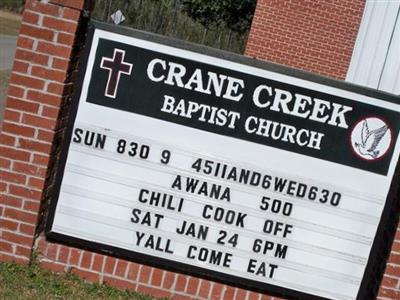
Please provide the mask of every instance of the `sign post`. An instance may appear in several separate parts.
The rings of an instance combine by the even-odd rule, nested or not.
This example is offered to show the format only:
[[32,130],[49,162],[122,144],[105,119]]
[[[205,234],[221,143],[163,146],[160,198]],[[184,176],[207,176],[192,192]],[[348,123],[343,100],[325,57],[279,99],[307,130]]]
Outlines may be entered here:
[[381,249],[380,240],[385,227],[397,220],[390,214],[396,207],[393,191],[399,181],[394,176],[399,154],[400,105],[398,97],[231,54],[122,28],[94,23],[88,38],[86,63],[81,69],[82,85],[76,96],[58,178],[58,186],[47,226],[47,234],[50,238],[164,268],[208,278],[251,289],[283,295],[297,299],[368,299],[379,257],[386,249]]

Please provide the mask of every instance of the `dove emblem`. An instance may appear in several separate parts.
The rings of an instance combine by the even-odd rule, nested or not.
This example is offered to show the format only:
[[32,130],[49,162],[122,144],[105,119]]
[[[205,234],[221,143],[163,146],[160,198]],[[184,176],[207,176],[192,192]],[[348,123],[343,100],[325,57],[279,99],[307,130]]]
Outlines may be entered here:
[[360,121],[354,128],[351,134],[351,142],[354,152],[359,156],[364,159],[369,160],[374,160],[379,158],[386,154],[391,144],[391,131],[388,125],[384,121],[379,118],[367,118]]

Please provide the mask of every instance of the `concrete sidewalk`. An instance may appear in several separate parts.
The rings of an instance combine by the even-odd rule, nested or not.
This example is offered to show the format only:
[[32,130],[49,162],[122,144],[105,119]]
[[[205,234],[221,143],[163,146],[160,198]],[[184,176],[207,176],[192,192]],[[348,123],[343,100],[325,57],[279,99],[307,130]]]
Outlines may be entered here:
[[17,36],[12,36],[0,35],[0,70],[9,69],[11,69],[14,57],[17,40]]
[[10,75],[10,71],[12,67],[16,47],[17,37],[13,36],[0,35],[0,94],[0,129],[3,120],[3,116],[5,103],[8,84],[9,77]]

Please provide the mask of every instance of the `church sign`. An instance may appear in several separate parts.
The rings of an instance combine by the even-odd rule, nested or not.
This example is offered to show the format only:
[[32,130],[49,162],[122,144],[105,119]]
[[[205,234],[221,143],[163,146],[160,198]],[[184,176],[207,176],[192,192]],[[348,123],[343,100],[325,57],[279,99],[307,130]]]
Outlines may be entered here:
[[400,103],[397,97],[280,66],[260,62],[245,57],[110,25],[92,23],[89,32],[86,55],[82,60],[80,86],[76,95],[57,179],[57,187],[47,226],[47,236],[52,239],[152,265],[262,292],[297,299],[372,299],[381,274],[382,257],[387,255],[397,213],[395,171],[399,155]]

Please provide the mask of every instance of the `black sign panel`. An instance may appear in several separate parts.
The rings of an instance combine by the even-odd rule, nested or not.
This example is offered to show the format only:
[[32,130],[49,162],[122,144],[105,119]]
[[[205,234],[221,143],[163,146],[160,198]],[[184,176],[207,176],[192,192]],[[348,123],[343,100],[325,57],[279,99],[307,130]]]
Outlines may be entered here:
[[81,71],[81,85],[77,91],[57,179],[57,189],[47,225],[47,234],[49,238],[109,254],[254,290],[294,299],[373,299],[375,295],[394,233],[398,214],[396,169],[399,153],[399,97],[244,57],[124,28],[95,23],[91,26]]
[[[376,123],[378,127],[387,125],[386,137],[391,136],[391,145],[398,134],[400,125],[398,112],[326,93],[267,78],[239,72],[188,59],[184,59],[110,40],[100,39],[94,64],[95,69],[89,85],[88,102],[139,114],[257,143],[358,168],[386,176],[392,156],[394,147],[383,150],[387,152],[379,159],[370,159],[367,164],[365,159],[372,158],[373,152],[367,149],[369,145],[365,145],[365,156],[354,151],[351,139],[351,130],[361,121],[378,116],[383,121]],[[222,87],[221,97],[216,96],[210,73],[223,78],[234,78],[241,81],[236,95],[243,95],[238,102],[223,97],[230,82],[226,79],[217,81]],[[113,58],[115,49],[119,49],[123,53],[127,68],[132,67],[133,71],[129,76],[115,69],[111,70],[102,67],[101,60]],[[115,101],[111,101],[105,90],[96,87],[106,87],[111,72],[114,81]],[[165,97],[172,97],[173,106],[172,113],[159,110],[164,106]],[[204,109],[197,109],[187,118],[190,102],[204,105]],[[234,112],[240,115],[234,122],[234,128],[228,126],[234,117],[229,118],[229,112]],[[157,81],[150,79],[148,75],[149,63],[156,61],[150,75],[157,77]],[[258,129],[263,123],[268,128],[256,133]],[[258,107],[254,102],[255,93],[259,95]],[[214,108],[216,114],[221,113],[221,117],[213,118]],[[185,104],[178,108],[180,100],[185,99]],[[314,144],[308,137],[313,134],[315,138]],[[225,126],[215,126],[218,121]],[[249,124],[246,131],[246,120]],[[118,84],[117,76],[120,72]],[[115,63],[116,67],[121,64]]]

